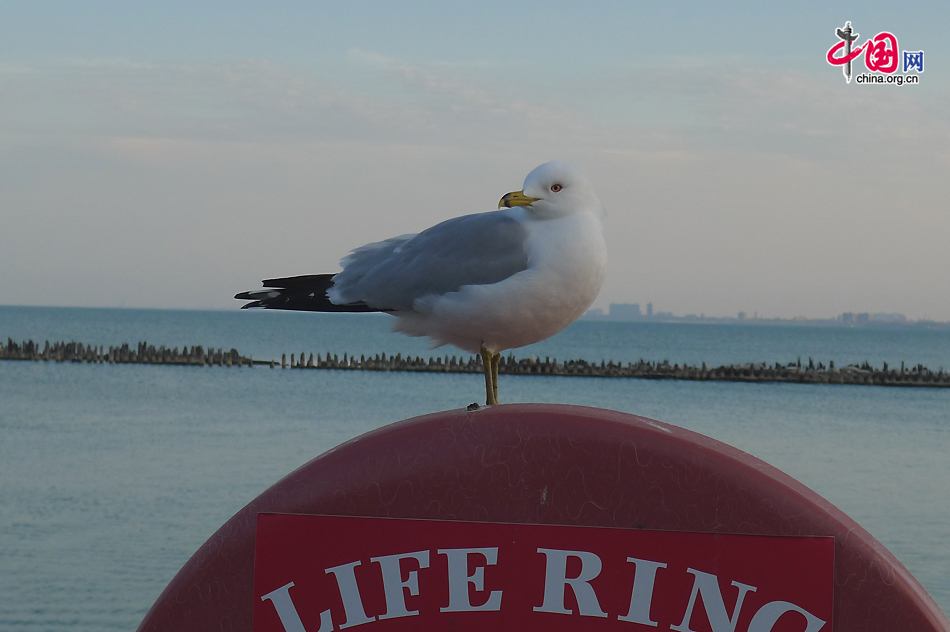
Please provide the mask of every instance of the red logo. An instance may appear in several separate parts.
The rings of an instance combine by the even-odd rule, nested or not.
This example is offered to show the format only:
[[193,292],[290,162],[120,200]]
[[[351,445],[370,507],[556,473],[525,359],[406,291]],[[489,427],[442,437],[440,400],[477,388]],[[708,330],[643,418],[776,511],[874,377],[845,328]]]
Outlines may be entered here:
[[[861,45],[855,46],[860,34],[853,32],[850,22],[846,22],[845,27],[836,29],[835,34],[841,40],[832,46],[826,53],[826,59],[829,64],[836,66],[843,66],[843,72],[847,82],[850,83],[852,76],[852,63],[863,53],[865,66],[870,71],[889,75],[897,71],[901,59],[896,36],[890,32],[882,31]],[[923,73],[923,51],[904,51],[904,73],[910,69]],[[892,78],[885,81],[883,77],[864,74],[858,77],[858,83],[894,83],[902,86],[905,82],[904,78]],[[906,83],[917,83],[917,77],[908,77]]]
[[258,517],[255,559],[253,626],[255,632],[328,632],[361,626],[361,632],[496,629],[525,631],[588,630],[673,630],[677,632],[830,632],[833,600],[834,539],[829,537],[780,537],[537,525],[270,514]]
[[865,64],[870,71],[879,71],[885,73],[892,73],[896,71],[898,66],[898,58],[897,39],[893,34],[886,32],[881,32],[874,37],[870,42],[866,44]]
[[[860,35],[852,32],[849,21],[843,29],[837,29],[836,33],[842,41],[837,43],[828,50],[826,57],[829,64],[850,66],[851,62],[863,52],[865,53],[865,65],[869,70],[887,73],[892,73],[896,71],[898,66],[898,50],[896,37],[888,32],[880,32],[862,46],[852,47],[853,43]],[[846,52],[839,56],[840,51],[844,48]]]

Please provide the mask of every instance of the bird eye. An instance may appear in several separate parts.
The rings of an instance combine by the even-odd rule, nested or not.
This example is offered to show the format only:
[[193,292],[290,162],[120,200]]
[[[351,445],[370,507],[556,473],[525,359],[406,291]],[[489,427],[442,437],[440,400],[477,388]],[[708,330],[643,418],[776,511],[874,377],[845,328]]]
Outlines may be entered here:
[[558,184],[553,184],[550,188],[551,191],[557,193],[555,192],[559,192],[562,188],[562,185]]

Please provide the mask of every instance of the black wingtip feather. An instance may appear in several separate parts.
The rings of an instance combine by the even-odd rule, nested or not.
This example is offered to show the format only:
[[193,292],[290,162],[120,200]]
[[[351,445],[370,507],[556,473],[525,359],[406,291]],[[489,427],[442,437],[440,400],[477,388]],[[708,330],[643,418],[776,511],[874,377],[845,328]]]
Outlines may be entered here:
[[[261,290],[241,292],[235,295],[235,299],[253,301],[242,306],[242,309],[257,308],[302,311],[335,312],[366,312],[389,311],[372,308],[362,302],[339,305],[332,303],[327,296],[327,291],[332,285],[333,274],[320,274],[263,280],[263,286],[268,290]],[[263,294],[267,298],[261,298]]]

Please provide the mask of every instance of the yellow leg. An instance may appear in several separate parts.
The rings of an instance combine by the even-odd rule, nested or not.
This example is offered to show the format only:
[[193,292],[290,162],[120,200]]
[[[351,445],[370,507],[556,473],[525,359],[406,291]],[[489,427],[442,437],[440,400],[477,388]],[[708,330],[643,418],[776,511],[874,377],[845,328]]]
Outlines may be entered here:
[[495,404],[499,404],[498,393],[498,375],[499,369],[500,353],[496,353],[492,355],[491,362],[492,384],[493,395]]
[[493,365],[496,372],[497,370],[497,364],[494,360],[492,354],[482,345],[480,352],[483,362],[483,368],[485,376],[486,394],[486,405],[497,405],[497,385],[493,376]]

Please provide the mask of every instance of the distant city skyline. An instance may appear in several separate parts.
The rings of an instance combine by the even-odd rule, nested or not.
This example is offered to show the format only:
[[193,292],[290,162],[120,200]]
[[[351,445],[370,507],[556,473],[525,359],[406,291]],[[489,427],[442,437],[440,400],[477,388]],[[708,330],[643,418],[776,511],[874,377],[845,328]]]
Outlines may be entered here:
[[708,316],[704,313],[679,315],[664,311],[654,311],[653,303],[649,301],[646,305],[646,310],[642,312],[640,303],[611,303],[607,310],[600,308],[593,308],[587,311],[583,318],[589,320],[603,320],[628,322],[637,321],[704,321],[709,322],[764,323],[773,322],[832,324],[847,326],[899,325],[950,325],[950,323],[925,319],[910,320],[903,313],[885,312],[844,312],[836,316],[825,318],[808,318],[799,316],[790,318],[776,317],[760,317],[756,312],[750,317],[745,311],[737,311],[736,316],[712,315]]

